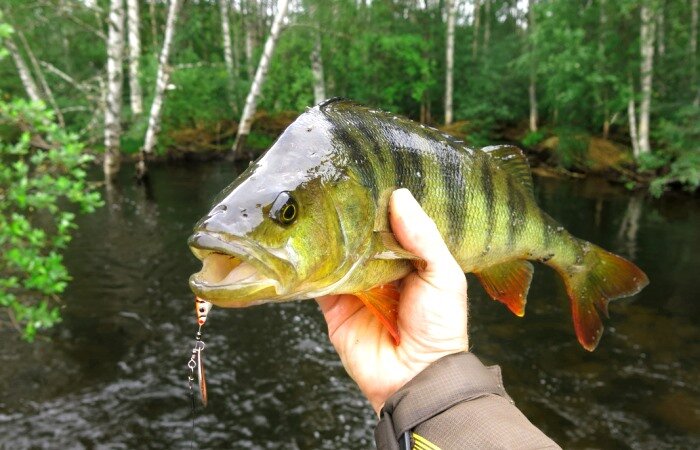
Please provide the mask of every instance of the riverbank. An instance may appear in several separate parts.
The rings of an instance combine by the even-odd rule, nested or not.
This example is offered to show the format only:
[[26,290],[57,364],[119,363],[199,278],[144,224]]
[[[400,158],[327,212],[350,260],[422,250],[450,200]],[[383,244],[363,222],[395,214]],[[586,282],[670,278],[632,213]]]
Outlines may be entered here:
[[[535,133],[529,132],[526,126],[508,125],[484,135],[482,130],[475,129],[470,122],[462,120],[437,128],[476,146],[502,144],[516,145],[525,151],[533,172],[540,176],[552,178],[575,179],[590,177],[603,178],[615,184],[623,185],[629,189],[647,189],[658,174],[651,171],[640,171],[634,161],[631,148],[623,143],[623,136],[613,136],[609,139],[589,135],[582,132],[544,129]],[[151,157],[151,161],[165,162],[186,161],[205,161],[223,159],[232,156],[232,145],[239,125],[233,120],[222,120],[214,123],[197,123],[193,127],[174,130],[164,134],[162,143],[165,150]],[[260,110],[256,115],[250,134],[246,142],[246,157],[254,159],[270,147],[281,133],[295,120],[299,113],[292,111],[273,114]],[[133,154],[126,157],[135,160],[137,156]]]

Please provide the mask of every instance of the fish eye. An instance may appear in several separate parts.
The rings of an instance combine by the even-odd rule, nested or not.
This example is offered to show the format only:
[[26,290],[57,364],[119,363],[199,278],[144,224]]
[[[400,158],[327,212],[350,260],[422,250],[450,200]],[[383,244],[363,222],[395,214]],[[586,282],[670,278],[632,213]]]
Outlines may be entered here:
[[269,213],[270,218],[284,225],[288,225],[294,222],[298,213],[298,206],[296,202],[289,192],[283,190],[277,197],[273,203]]

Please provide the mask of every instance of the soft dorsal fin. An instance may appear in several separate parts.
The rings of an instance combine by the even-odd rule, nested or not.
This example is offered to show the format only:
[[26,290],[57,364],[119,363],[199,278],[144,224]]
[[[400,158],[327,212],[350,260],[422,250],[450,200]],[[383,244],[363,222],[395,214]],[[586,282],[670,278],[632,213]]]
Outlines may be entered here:
[[481,150],[487,153],[498,161],[498,165],[509,173],[524,186],[525,186],[528,192],[533,192],[533,183],[529,164],[525,155],[520,148],[510,145],[496,145],[481,148]]

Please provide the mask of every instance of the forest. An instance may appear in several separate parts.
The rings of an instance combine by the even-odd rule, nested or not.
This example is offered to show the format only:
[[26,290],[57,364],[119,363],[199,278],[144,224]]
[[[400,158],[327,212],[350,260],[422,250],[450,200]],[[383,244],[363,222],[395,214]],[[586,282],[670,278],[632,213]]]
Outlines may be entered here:
[[[90,167],[101,162],[107,183],[124,167],[145,178],[149,163],[160,159],[233,157],[246,158],[262,152],[300,112],[326,98],[340,96],[398,113],[463,137],[472,146],[513,141],[527,150],[533,162],[572,176],[595,171],[633,188],[649,189],[657,197],[669,189],[695,191],[700,184],[700,83],[698,77],[698,0],[335,0],[188,0],[6,0],[0,9],[0,207],[2,214],[3,279],[1,304],[13,312],[12,319],[31,338],[36,329],[58,321],[58,313],[48,305],[65,287],[69,277],[61,261],[61,250],[69,243],[76,213],[62,207],[67,201],[88,212],[102,205],[98,184],[87,176]],[[22,302],[27,290],[43,300]],[[34,218],[36,210],[44,211],[50,218]]]
[[[698,48],[700,0],[0,0],[0,341],[0,448],[268,448],[365,450],[372,447],[377,417],[343,366],[329,339],[328,326],[315,301],[281,302],[245,308],[213,308],[201,337],[188,279],[203,266],[188,247],[188,238],[217,195],[262,154],[301,113],[328,98],[342,97],[434,127],[475,148],[507,143],[523,149],[533,173],[531,194],[539,207],[571,234],[631,261],[647,274],[650,285],[633,297],[595,304],[606,318],[604,337],[595,353],[582,350],[576,340],[566,287],[554,271],[535,263],[525,317],[516,317],[482,290],[477,278],[468,273],[469,347],[486,364],[500,365],[508,394],[529,420],[564,448],[697,449],[700,426],[700,303],[696,301],[700,226],[700,52]],[[192,345],[202,350],[205,338],[209,406],[196,406]],[[524,226],[505,214],[509,230]]]

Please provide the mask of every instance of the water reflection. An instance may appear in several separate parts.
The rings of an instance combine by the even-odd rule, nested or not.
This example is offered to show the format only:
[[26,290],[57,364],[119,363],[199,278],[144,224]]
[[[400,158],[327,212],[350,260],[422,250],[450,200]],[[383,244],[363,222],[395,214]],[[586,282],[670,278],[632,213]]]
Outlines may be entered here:
[[[185,369],[195,330],[192,296],[187,286],[188,275],[198,269],[198,262],[188,252],[185,242],[194,222],[208,209],[211,198],[235,176],[225,163],[152,168],[150,192],[133,184],[127,173],[106,195],[107,205],[95,215],[81,219],[80,228],[66,258],[74,280],[65,296],[64,322],[53,334],[31,346],[19,341],[11,329],[0,329],[4,345],[0,350],[0,448],[189,448],[191,440],[200,448],[366,449],[372,447],[373,413],[347,377],[326,338],[325,325],[313,302],[268,305],[242,310],[213,309],[205,331],[210,407],[197,413],[196,428],[192,430]],[[537,265],[525,318],[513,317],[501,304],[489,300],[475,281],[470,284],[472,341],[475,352],[487,362],[502,364],[508,390],[529,418],[567,448],[696,448],[700,446],[700,309],[693,277],[698,273],[700,209],[696,200],[680,196],[655,201],[592,181],[568,182],[538,178],[536,188],[541,206],[575,234],[634,260],[647,272],[652,282],[638,297],[611,303],[611,318],[598,350],[592,355],[580,349],[572,330],[568,302],[560,281],[548,267]]]

